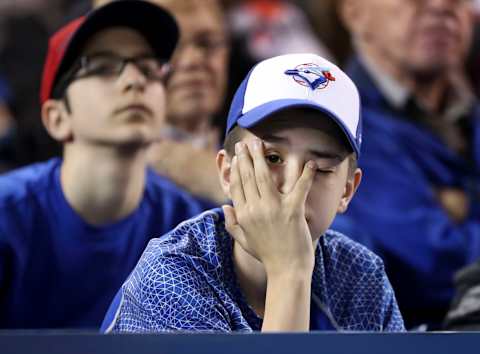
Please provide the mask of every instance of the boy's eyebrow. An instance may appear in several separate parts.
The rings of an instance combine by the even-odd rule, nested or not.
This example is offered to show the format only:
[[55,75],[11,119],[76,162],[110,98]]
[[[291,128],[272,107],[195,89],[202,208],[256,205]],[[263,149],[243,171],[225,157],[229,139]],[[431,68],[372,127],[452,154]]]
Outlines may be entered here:
[[336,160],[341,161],[345,158],[345,154],[342,155],[342,154],[334,152],[329,151],[325,151],[309,150],[309,152],[313,155],[318,158],[325,159],[332,159]]
[[[326,159],[333,159],[341,161],[346,157],[346,154],[329,150],[322,150],[310,149],[308,152],[317,158]],[[268,143],[275,143],[279,144],[290,145],[290,141],[286,138],[273,135],[265,135],[260,138]]]
[[286,138],[281,137],[273,135],[262,135],[260,138],[265,141],[271,143],[289,144],[289,140]]

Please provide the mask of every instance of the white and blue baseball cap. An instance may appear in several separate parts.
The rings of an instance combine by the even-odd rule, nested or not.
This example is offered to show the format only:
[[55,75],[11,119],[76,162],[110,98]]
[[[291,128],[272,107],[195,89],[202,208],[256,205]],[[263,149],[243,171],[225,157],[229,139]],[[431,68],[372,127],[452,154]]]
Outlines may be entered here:
[[316,109],[324,113],[334,121],[345,134],[354,152],[359,156],[362,137],[362,128],[360,108],[360,96],[354,83],[343,71],[334,64],[316,54],[287,54],[264,60],[253,67],[235,93],[228,116],[226,130],[227,135],[237,124],[243,128],[251,128],[274,113],[288,108],[303,107]]

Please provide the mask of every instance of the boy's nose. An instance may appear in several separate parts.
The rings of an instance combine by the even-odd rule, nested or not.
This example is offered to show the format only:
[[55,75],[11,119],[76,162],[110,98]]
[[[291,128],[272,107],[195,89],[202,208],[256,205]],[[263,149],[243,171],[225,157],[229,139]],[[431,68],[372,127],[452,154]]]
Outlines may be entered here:
[[142,89],[146,86],[147,79],[144,73],[134,64],[130,62],[126,64],[119,76],[118,80],[122,86],[126,89],[130,89],[134,88],[138,89]]
[[282,169],[278,171],[277,182],[277,186],[279,191],[283,194],[287,194],[291,192],[301,175],[303,171],[304,164],[302,161],[294,159],[296,160],[290,160],[285,163]]

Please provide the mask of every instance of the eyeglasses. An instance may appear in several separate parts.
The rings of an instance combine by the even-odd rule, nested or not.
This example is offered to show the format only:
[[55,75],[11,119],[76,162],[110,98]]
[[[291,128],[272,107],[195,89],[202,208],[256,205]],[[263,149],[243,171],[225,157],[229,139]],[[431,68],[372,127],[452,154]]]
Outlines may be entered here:
[[93,76],[97,76],[105,78],[115,78],[120,76],[127,64],[131,63],[136,66],[139,71],[144,75],[147,80],[163,82],[167,79],[170,69],[169,65],[167,61],[157,57],[149,55],[127,58],[110,53],[97,53],[80,57],[62,77],[56,85],[53,91],[53,97],[59,98],[62,97],[67,87],[75,80]]
[[72,77],[73,80],[92,76],[98,76],[107,78],[120,76],[127,64],[131,63],[136,66],[139,71],[149,80],[154,81],[164,81],[167,75],[169,68],[167,61],[153,56],[142,56],[130,58],[126,58],[112,54],[103,53],[80,57],[74,70],[75,73]]

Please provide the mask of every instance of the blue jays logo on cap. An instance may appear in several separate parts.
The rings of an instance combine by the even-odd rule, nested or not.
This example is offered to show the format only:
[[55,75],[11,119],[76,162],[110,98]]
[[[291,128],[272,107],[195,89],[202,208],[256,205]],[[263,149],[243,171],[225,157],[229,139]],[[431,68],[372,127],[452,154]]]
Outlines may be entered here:
[[301,64],[293,69],[286,70],[285,74],[293,77],[294,81],[303,86],[310,87],[312,91],[319,89],[323,89],[327,87],[330,82],[336,80],[334,76],[331,73],[329,68],[319,66],[313,63],[306,64]]

